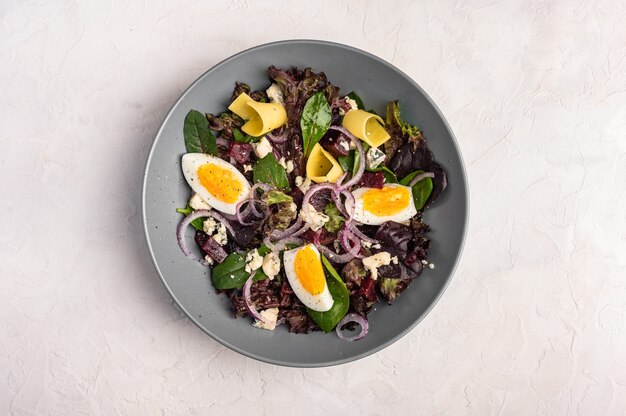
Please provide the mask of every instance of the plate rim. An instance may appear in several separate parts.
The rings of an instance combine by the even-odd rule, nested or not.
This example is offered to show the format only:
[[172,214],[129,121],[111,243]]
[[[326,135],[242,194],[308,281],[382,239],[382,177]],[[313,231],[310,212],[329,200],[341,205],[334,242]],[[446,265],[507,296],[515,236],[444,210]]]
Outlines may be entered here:
[[[470,199],[468,178],[465,162],[456,137],[446,118],[433,100],[419,84],[403,71],[389,62],[371,53],[352,46],[336,42],[314,39],[291,39],[270,42],[250,47],[226,58],[212,66],[195,79],[180,95],[168,110],[154,136],[144,165],[142,185],[141,203],[142,221],[145,241],[149,252],[152,263],[163,285],[180,310],[203,332],[222,345],[244,356],[266,363],[295,368],[315,368],[335,366],[349,363],[373,355],[399,340],[415,328],[432,310],[439,301],[448,287],[456,271],[464,250],[468,229],[470,210]],[[161,133],[174,110],[190,91],[206,76],[213,71],[240,56],[255,50],[278,46],[303,43],[336,47],[359,53],[382,64],[389,69],[398,73],[422,94],[435,111],[442,121],[445,128],[452,139],[452,143],[460,161],[460,170],[466,197],[465,202],[465,212],[460,243],[458,252],[453,260],[451,270],[441,288],[434,299],[421,315],[406,328],[387,341],[359,354],[348,357],[313,363],[300,363],[269,358],[242,349],[225,341],[198,322],[186,309],[177,298],[166,281],[158,265],[149,236],[146,212],[146,192],[150,163]]]

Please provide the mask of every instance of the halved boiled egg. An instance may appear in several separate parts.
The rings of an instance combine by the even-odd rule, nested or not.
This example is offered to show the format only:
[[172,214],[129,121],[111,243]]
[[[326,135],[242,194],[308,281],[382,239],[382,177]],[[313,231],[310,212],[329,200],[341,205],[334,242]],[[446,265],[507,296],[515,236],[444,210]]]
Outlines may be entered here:
[[235,214],[237,204],[247,197],[250,190],[250,186],[243,174],[232,165],[221,159],[202,153],[188,153],[182,156],[182,169],[186,180],[192,189],[204,200],[217,210],[231,215]]
[[[408,220],[417,214],[411,188],[409,187],[397,184],[385,184],[382,189],[365,187],[356,189],[352,193],[355,200],[354,213],[353,218],[361,223],[371,225],[380,225],[387,221],[391,221],[400,222]],[[346,207],[349,212],[352,210],[352,204],[349,199],[346,203]]]
[[325,276],[320,254],[316,247],[312,243],[304,246],[284,252],[283,258],[284,268],[287,278],[294,293],[304,305],[313,310],[322,312],[330,310],[333,305],[334,301],[329,291]]

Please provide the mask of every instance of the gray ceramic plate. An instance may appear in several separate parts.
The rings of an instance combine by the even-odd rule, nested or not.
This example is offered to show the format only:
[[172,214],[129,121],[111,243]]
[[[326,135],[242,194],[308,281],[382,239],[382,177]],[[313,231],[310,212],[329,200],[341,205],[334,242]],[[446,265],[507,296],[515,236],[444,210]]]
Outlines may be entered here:
[[[340,44],[308,40],[293,40],[262,45],[242,52],[218,64],[196,80],[172,107],[157,134],[146,164],[143,191],[143,213],[146,238],[156,268],[165,286],[179,306],[195,324],[217,341],[240,353],[259,360],[282,365],[304,367],[319,367],[349,362],[369,355],[393,343],[413,328],[435,304],[449,282],[462,250],[468,216],[468,191],[462,159],[452,132],[441,113],[422,89],[406,75],[390,64],[366,52]],[[368,106],[382,112],[387,101],[400,100],[404,118],[421,126],[436,158],[447,171],[449,186],[426,214],[425,219],[432,227],[430,259],[436,266],[434,270],[427,269],[391,306],[381,303],[369,314],[370,330],[366,337],[356,342],[342,342],[334,333],[290,334],[283,325],[274,331],[260,330],[252,327],[250,319],[233,319],[227,297],[215,293],[210,281],[210,272],[198,263],[185,258],[176,243],[175,229],[182,217],[174,209],[184,206],[190,193],[181,171],[180,160],[185,151],[182,133],[184,116],[191,109],[218,114],[227,107],[235,81],[239,80],[250,84],[253,89],[266,87],[269,83],[265,70],[269,65],[308,67],[325,72],[329,80],[344,93],[356,91]]]

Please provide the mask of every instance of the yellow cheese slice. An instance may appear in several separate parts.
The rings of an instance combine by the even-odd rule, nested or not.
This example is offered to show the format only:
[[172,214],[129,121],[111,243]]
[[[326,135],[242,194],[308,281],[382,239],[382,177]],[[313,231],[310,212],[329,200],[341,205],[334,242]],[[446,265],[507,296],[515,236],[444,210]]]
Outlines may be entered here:
[[241,93],[230,105],[228,109],[239,116],[245,120],[248,120],[253,117],[256,113],[253,109],[249,107],[248,103],[254,100],[245,93]]
[[306,170],[307,177],[316,183],[327,182],[335,183],[343,174],[344,172],[337,160],[317,143],[313,148],[307,161]]
[[287,121],[287,115],[283,106],[279,103],[263,103],[255,101],[245,93],[241,93],[231,104],[228,108],[230,110],[248,122],[242,127],[242,131],[251,136],[258,137],[266,134],[272,130],[284,125]]
[[373,147],[378,147],[389,139],[391,137],[384,128],[384,122],[381,117],[363,110],[352,110],[345,114],[342,124],[347,129],[353,134]]

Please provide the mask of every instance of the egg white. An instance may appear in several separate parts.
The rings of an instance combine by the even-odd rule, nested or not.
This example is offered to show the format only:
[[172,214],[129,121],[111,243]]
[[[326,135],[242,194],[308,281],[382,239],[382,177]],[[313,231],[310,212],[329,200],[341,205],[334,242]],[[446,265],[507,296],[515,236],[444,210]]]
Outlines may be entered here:
[[[181,164],[184,176],[187,182],[193,190],[198,195],[216,210],[232,215],[236,213],[236,205],[248,196],[250,190],[250,186],[247,180],[239,170],[229,163],[221,159],[202,153],[188,153],[183,155]],[[229,170],[239,179],[242,188],[238,198],[235,202],[229,203],[219,200],[212,195],[200,182],[197,172],[199,167],[207,163],[212,163]]]
[[[285,251],[283,257],[284,268],[287,278],[294,293],[303,304],[309,308],[316,311],[322,312],[330,310],[332,308],[334,301],[329,291],[325,278],[324,279],[324,289],[319,295],[313,295],[306,290],[302,285],[295,272],[295,259],[298,252],[307,246],[303,246],[287,251]],[[318,258],[321,261],[320,253],[314,245],[309,245],[315,252]]]
[[[385,184],[383,188],[392,187],[401,187],[409,189],[409,204],[401,211],[395,214],[384,216],[378,216],[364,209],[364,202],[362,198],[364,193],[374,188],[365,187],[356,189],[352,193],[355,199],[353,219],[361,223],[371,225],[380,225],[387,221],[402,222],[410,219],[417,214],[414,202],[411,188],[398,184]],[[350,213],[352,209],[352,204],[349,199],[346,203],[346,208]]]

